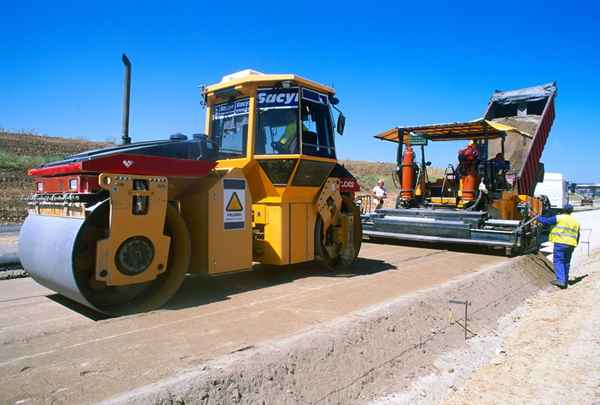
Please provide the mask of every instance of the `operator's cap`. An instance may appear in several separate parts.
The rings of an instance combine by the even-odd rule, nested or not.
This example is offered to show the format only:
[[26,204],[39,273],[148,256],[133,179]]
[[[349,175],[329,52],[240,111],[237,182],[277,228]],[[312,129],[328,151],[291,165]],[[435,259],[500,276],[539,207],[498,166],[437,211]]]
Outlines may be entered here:
[[572,205],[567,203],[567,204],[564,205],[564,210],[569,213],[573,212],[574,208]]

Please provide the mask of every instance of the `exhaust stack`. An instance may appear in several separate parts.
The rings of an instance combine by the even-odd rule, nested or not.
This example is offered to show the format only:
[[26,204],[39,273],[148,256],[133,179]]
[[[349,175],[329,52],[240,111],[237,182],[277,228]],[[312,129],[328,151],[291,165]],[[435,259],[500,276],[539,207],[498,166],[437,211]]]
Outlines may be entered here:
[[129,121],[130,99],[131,75],[131,64],[126,54],[122,54],[122,61],[125,67],[124,78],[124,87],[123,106],[122,129],[122,143],[126,145],[131,143],[131,139],[129,136]]

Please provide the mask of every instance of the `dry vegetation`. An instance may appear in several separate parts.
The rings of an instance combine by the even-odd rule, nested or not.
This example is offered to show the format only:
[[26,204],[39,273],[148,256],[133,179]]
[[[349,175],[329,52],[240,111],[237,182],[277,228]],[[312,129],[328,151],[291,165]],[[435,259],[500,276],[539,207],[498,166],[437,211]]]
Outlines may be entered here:
[[82,140],[43,136],[24,133],[13,133],[0,131],[0,224],[11,223],[20,223],[26,217],[26,208],[25,199],[33,190],[34,186],[32,181],[27,175],[27,170],[33,166],[49,161],[61,159],[67,156],[87,150],[110,145],[106,143],[92,142]]
[[[361,188],[361,194],[369,194],[379,179],[385,180],[384,181],[388,197],[384,203],[384,208],[391,208],[395,207],[396,200],[399,190],[394,182],[392,174],[396,169],[396,164],[388,162],[375,162],[348,160],[342,160],[341,163],[357,178]],[[431,182],[443,176],[444,170],[439,168],[428,167],[428,175]],[[367,200],[362,203],[367,205],[365,207],[368,212],[374,208]]]
[[[389,190],[393,191],[394,186],[392,178],[392,174],[396,169],[396,164],[388,162],[375,162],[348,160],[342,160],[341,162],[353,175],[357,177],[363,191],[369,191],[374,187],[378,179],[383,179],[388,189]],[[431,181],[443,176],[443,169],[430,167],[428,169],[428,175]]]
[[393,185],[392,174],[396,167],[396,163],[382,162],[373,162],[349,160],[344,160],[339,162],[344,165],[358,180],[362,190],[366,192],[372,189],[375,185],[378,179],[383,179],[387,188],[391,188]]

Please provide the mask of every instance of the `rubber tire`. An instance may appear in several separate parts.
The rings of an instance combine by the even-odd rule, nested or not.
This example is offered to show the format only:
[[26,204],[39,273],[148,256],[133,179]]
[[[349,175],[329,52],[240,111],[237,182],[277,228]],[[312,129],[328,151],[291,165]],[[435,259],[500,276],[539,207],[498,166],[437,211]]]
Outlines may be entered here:
[[347,213],[351,211],[353,212],[354,220],[354,256],[351,261],[342,262],[339,256],[333,258],[329,257],[326,250],[322,244],[321,239],[323,222],[320,216],[317,216],[315,227],[315,256],[318,262],[333,270],[341,270],[351,265],[359,254],[362,243],[362,225],[360,217],[360,209],[354,203],[352,199],[349,195],[342,195],[342,212]]

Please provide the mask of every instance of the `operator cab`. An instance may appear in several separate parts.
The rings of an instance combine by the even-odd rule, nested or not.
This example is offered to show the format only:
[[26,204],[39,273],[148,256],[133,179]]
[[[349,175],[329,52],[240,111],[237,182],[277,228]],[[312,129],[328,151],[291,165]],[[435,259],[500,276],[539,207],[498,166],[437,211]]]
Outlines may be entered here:
[[335,152],[332,119],[327,95],[306,88],[294,87],[292,88],[263,88],[257,90],[257,129],[255,145],[255,155],[303,154],[335,159]]
[[248,70],[223,77],[221,83],[204,88],[204,93],[207,106],[207,131],[210,142],[216,150],[220,167],[240,166],[240,159],[247,161],[247,165],[241,164],[248,176],[255,170],[253,162],[257,162],[274,187],[305,186],[320,187],[335,166],[336,161],[334,127],[341,135],[346,118],[340,112],[335,127],[333,120],[333,110],[338,101],[333,89],[294,75],[270,75]]

